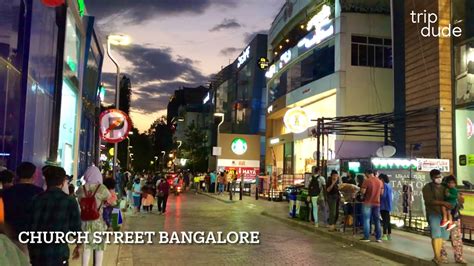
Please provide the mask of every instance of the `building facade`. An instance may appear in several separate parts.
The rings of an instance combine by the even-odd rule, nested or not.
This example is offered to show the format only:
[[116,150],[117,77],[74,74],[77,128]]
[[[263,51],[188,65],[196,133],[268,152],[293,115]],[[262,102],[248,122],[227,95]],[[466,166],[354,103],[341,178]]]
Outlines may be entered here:
[[68,175],[77,176],[85,167],[93,162],[96,155],[94,145],[97,135],[88,135],[79,129],[94,129],[97,121],[90,116],[98,117],[96,111],[98,106],[97,90],[100,77],[103,57],[102,45],[94,29],[94,18],[87,16],[83,1],[71,0],[56,8],[47,7],[40,1],[1,1],[0,11],[4,20],[0,27],[2,36],[0,38],[0,102],[2,106],[0,113],[0,163],[13,170],[20,161],[30,161],[41,167],[48,162],[58,164],[64,167]]
[[[466,180],[474,183],[474,143],[472,137],[473,132],[472,119],[474,119],[472,109],[473,104],[472,89],[474,67],[474,3],[470,1],[438,0],[434,1],[420,0],[414,4],[407,1],[393,2],[394,22],[395,50],[395,74],[404,82],[395,82],[398,99],[404,99],[395,103],[395,108],[402,111],[407,111],[419,108],[432,108],[437,114],[435,120],[432,113],[418,119],[407,119],[403,141],[406,154],[410,154],[415,157],[426,157],[446,159],[451,160],[451,172],[455,173],[460,181]],[[436,14],[437,21],[430,25],[422,20],[413,19],[412,14]],[[425,124],[425,129],[414,131],[408,129],[415,124]],[[438,29],[447,29],[443,35],[439,36]],[[421,149],[413,150],[414,144],[421,144]],[[454,28],[460,28],[460,34],[455,34]]]
[[[252,153],[235,154],[240,160],[240,166],[247,166],[253,169],[252,172],[260,173],[256,169],[263,169],[263,165],[265,153],[264,147],[265,141],[265,116],[266,96],[265,71],[261,66],[261,62],[267,62],[267,35],[263,34],[257,34],[244,49],[232,64],[228,65],[215,75],[211,83],[209,94],[203,99],[203,103],[210,106],[211,111],[209,119],[214,121],[213,129],[211,132],[213,142],[213,146],[221,146],[223,140],[229,138],[233,135],[237,139],[241,139],[243,135],[246,143],[252,143]],[[218,161],[216,157],[210,161],[210,169],[225,169],[229,167],[235,168],[238,163],[234,157],[225,158],[221,157],[228,151],[232,153],[231,145],[222,146],[222,153]],[[222,120],[223,122],[219,129],[220,134],[226,134],[225,138],[221,136],[217,137],[217,126]],[[255,149],[260,156],[260,159],[255,159],[254,153]],[[217,113],[224,114],[222,118],[213,116]],[[255,138],[260,140],[255,143]],[[217,143],[218,138],[221,143]]]
[[[279,174],[303,174],[310,171],[315,164],[317,141],[310,132],[316,125],[315,120],[322,117],[328,118],[345,116],[384,113],[393,111],[393,84],[391,29],[390,6],[389,1],[378,1],[377,5],[369,1],[344,1],[299,0],[286,2],[275,19],[269,32],[269,57],[271,64],[266,73],[268,93],[266,144],[266,162],[267,172],[275,172]],[[353,136],[340,136],[330,135],[326,138],[322,152],[325,159],[335,159],[369,157],[383,144],[383,140]]]

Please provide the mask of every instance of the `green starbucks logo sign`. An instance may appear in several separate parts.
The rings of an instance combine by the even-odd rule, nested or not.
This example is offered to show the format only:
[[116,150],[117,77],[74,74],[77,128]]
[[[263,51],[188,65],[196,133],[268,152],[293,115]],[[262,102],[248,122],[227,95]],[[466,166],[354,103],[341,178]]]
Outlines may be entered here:
[[233,140],[231,144],[231,148],[234,153],[238,155],[243,155],[247,150],[248,145],[247,144],[246,140],[242,138],[237,138]]

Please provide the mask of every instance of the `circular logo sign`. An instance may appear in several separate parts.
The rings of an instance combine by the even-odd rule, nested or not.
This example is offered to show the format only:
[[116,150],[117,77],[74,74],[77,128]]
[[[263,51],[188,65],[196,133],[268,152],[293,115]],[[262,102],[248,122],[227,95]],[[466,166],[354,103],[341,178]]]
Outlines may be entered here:
[[310,120],[309,122],[309,117],[305,111],[301,108],[300,107],[296,107],[289,110],[285,113],[284,120],[285,127],[291,132],[294,133],[301,133],[305,131],[309,126]]
[[241,138],[237,138],[233,140],[231,144],[231,148],[234,153],[238,155],[240,155],[244,154],[247,150],[247,143],[245,139]]
[[132,127],[131,119],[123,112],[117,109],[110,109],[102,112],[99,119],[100,127],[100,135],[101,139],[107,142],[112,143],[117,143],[123,141],[128,135]]

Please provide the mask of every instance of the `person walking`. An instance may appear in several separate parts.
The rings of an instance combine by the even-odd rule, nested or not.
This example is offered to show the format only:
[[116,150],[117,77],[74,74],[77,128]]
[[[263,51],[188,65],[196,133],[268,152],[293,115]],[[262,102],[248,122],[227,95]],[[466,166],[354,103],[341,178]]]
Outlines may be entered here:
[[216,171],[212,171],[210,174],[210,191],[208,192],[215,193],[216,193],[216,184],[217,178]]
[[[3,191],[3,196],[5,212],[5,220],[8,225],[12,227],[13,235],[14,233],[15,239],[21,231],[27,231],[26,229],[29,216],[29,209],[34,197],[43,192],[42,188],[38,187],[33,184],[36,173],[36,166],[29,162],[23,162],[17,167],[16,171],[18,183],[9,188],[8,188]],[[22,249],[27,250],[26,246]],[[13,173],[9,174],[13,176]]]
[[[444,241],[449,239],[449,233],[445,228],[441,227],[442,215],[441,207],[444,207],[448,209],[452,208],[451,204],[445,201],[445,192],[446,188],[442,185],[442,179],[441,172],[436,169],[430,170],[430,177],[432,182],[428,183],[423,187],[422,192],[429,225],[431,229],[431,237],[432,247],[434,255],[433,262],[437,264],[442,264],[448,262],[446,249]],[[457,226],[458,228],[451,231],[453,251],[456,262],[465,264],[466,262],[463,258],[462,235],[459,228],[461,226]],[[458,200],[461,205],[464,201],[463,196],[459,196]],[[458,220],[459,225],[460,225],[460,220]]]
[[381,173],[378,177],[384,182],[383,186],[383,190],[384,192],[380,200],[380,211],[382,220],[383,228],[383,235],[382,240],[391,240],[391,228],[390,213],[392,209],[393,193],[393,192],[392,188],[390,184],[389,177],[385,174]]
[[169,194],[170,187],[168,182],[163,178],[157,188],[158,206],[158,210],[160,214],[160,215],[165,213],[166,211],[167,201]]
[[[43,172],[48,190],[37,195],[32,202],[30,207],[27,231],[36,232],[61,232],[65,234],[73,232],[81,232],[81,220],[78,206],[76,200],[63,192],[62,188],[66,179],[66,173],[63,168],[54,166],[48,166]],[[42,243],[32,243],[28,245],[30,261],[33,266],[45,266],[68,265],[70,254],[69,247],[66,242],[54,244],[54,245]],[[77,245],[73,252],[73,259],[78,258],[81,245]]]
[[308,188],[308,194],[309,192],[308,201],[311,203],[314,222],[315,227],[319,227],[318,210],[318,205],[320,205],[325,204],[324,199],[324,194],[325,184],[326,186],[325,180],[320,174],[320,167],[314,167],[313,170],[313,174],[310,182]]
[[338,208],[340,197],[338,186],[340,182],[339,181],[339,176],[337,171],[333,170],[331,172],[330,178],[329,178],[327,183],[328,185],[326,190],[327,192],[327,201],[329,208],[329,231],[333,232],[336,231],[336,226],[338,214]]
[[218,177],[218,195],[221,195],[224,191],[224,185],[225,187],[224,178],[224,172],[221,172]]
[[15,176],[15,175],[12,171],[5,169],[1,171],[0,172],[0,186],[1,184],[0,190],[0,194],[5,190],[13,186],[13,180]]
[[142,187],[140,183],[140,178],[136,177],[132,186],[132,194],[134,209],[134,213],[139,213],[140,211],[141,199]]
[[361,187],[361,194],[363,195],[364,199],[362,207],[363,221],[363,227],[364,237],[360,240],[364,242],[370,242],[369,235],[370,237],[370,227],[371,219],[375,226],[375,234],[376,242],[382,242],[381,237],[380,214],[380,199],[384,192],[384,187],[382,181],[377,178],[373,170],[369,169],[364,172],[367,178],[364,182]]
[[103,212],[102,214],[104,204],[111,196],[111,195],[108,189],[103,183],[103,178],[101,172],[96,166],[92,165],[85,171],[84,178],[86,183],[78,189],[77,194],[81,211],[82,230],[89,233],[89,243],[85,243],[82,258],[82,265],[85,266],[89,265],[89,261],[93,251],[94,252],[95,266],[102,266],[105,247],[105,240],[103,237],[100,242],[94,237],[94,233],[107,231],[107,226],[103,219]]

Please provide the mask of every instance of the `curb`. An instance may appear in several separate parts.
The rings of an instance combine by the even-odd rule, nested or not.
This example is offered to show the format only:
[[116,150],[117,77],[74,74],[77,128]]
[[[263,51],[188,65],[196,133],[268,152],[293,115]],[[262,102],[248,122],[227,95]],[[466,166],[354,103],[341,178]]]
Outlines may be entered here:
[[328,237],[361,250],[366,251],[393,261],[407,265],[433,265],[432,261],[423,259],[379,246],[374,243],[367,243],[361,242],[356,239],[339,234],[330,232],[324,229],[314,227],[305,222],[294,220],[288,217],[286,218],[271,214],[265,211],[261,212],[261,216],[262,215],[287,224],[321,235]]
[[198,192],[198,194],[203,195],[210,198],[226,203],[231,204],[235,203],[235,201],[227,200],[221,198],[216,196],[210,195],[206,193]]

